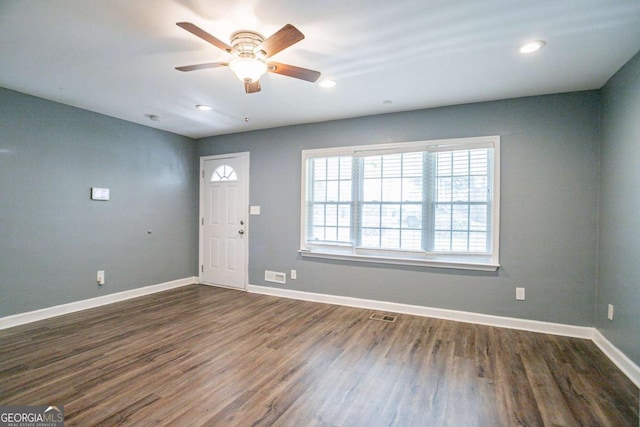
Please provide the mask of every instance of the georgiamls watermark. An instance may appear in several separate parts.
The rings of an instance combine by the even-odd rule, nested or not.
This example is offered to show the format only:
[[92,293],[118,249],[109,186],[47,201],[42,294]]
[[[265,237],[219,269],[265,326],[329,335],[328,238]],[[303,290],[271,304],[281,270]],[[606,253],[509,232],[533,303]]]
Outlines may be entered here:
[[0,406],[0,427],[64,427],[64,406]]

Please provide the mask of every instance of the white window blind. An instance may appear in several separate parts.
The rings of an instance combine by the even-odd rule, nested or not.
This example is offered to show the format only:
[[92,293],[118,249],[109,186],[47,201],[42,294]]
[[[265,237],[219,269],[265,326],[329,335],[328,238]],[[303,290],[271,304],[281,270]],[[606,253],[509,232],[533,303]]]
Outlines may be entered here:
[[301,250],[302,255],[463,268],[494,269],[498,267],[498,240],[499,136],[440,141],[427,141],[303,151],[302,217]]
[[428,249],[438,252],[490,253],[491,213],[491,179],[490,172],[493,155],[491,148],[438,151],[433,157],[433,173],[428,175],[428,185],[434,192],[432,205],[434,214],[432,246]]
[[321,157],[309,159],[310,187],[308,192],[309,220],[308,239],[317,242],[346,243],[351,242],[352,192],[352,159],[348,157]]
[[354,165],[357,170],[354,174],[361,187],[355,206],[357,215],[355,245],[366,248],[373,248],[407,250],[421,250],[423,246],[423,224],[424,198],[423,173],[426,153],[414,152],[370,156],[354,159]]

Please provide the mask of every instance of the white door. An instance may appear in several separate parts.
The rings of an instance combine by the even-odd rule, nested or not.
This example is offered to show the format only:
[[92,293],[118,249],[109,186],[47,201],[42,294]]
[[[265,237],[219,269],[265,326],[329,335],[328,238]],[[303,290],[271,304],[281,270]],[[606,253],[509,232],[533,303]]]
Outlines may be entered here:
[[249,153],[239,153],[222,156],[210,156],[201,159],[200,225],[200,282],[208,284],[244,289],[246,288],[247,266],[247,249],[248,187]]

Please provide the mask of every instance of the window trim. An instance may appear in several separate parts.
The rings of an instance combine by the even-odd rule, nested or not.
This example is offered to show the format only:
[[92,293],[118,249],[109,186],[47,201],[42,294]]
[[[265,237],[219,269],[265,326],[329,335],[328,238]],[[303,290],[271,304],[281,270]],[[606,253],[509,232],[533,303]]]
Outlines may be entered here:
[[[391,264],[485,271],[496,271],[499,267],[500,184],[500,135],[488,136],[377,144],[301,150],[301,175],[300,248],[298,252],[304,257]],[[326,244],[310,245],[305,240],[308,222],[306,209],[308,184],[307,162],[308,158],[346,156],[359,157],[375,155],[419,151],[445,151],[451,148],[462,149],[493,147],[492,228],[491,234],[492,250],[490,254],[479,254],[434,253],[421,251],[385,250],[383,255],[380,251],[356,248],[348,244]]]

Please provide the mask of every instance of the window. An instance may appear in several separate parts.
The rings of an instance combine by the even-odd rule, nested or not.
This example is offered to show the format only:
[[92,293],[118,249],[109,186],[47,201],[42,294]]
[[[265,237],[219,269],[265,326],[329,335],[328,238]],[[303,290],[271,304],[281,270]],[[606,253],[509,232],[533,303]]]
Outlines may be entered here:
[[468,269],[495,270],[498,266],[499,184],[499,136],[485,137],[307,150],[302,151],[302,205],[301,255],[307,256]]
[[232,181],[237,181],[237,177],[236,173],[232,167],[228,165],[222,165],[217,167],[213,173],[211,177],[211,182]]

